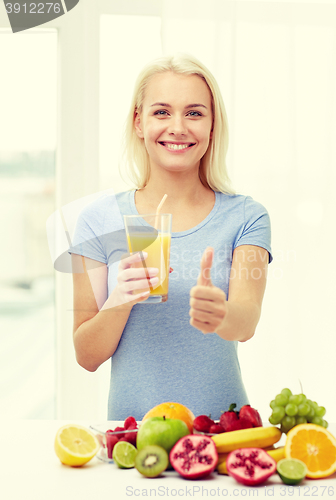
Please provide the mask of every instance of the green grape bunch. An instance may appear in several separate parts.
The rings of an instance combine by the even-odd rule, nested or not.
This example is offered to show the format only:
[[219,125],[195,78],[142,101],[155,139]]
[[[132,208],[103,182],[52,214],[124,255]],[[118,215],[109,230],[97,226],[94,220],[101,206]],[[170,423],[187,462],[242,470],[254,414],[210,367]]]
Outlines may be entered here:
[[296,425],[306,423],[312,423],[327,428],[329,423],[323,418],[327,410],[323,406],[319,406],[316,402],[309,399],[303,394],[293,395],[289,388],[285,388],[269,403],[272,411],[269,421],[272,425],[280,425],[280,429],[283,433],[287,433],[292,428]]

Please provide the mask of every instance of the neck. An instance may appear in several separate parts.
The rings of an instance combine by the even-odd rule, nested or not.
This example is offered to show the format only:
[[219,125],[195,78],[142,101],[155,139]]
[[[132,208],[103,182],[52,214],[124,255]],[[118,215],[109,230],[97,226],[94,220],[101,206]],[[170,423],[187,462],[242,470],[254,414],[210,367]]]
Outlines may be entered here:
[[193,175],[189,172],[177,172],[179,173],[161,171],[159,176],[152,170],[148,184],[143,188],[139,190],[150,205],[155,209],[158,205],[165,194],[168,194],[162,210],[169,212],[174,206],[174,208],[199,204],[205,194],[208,194],[213,190],[203,185],[198,175],[198,171]]

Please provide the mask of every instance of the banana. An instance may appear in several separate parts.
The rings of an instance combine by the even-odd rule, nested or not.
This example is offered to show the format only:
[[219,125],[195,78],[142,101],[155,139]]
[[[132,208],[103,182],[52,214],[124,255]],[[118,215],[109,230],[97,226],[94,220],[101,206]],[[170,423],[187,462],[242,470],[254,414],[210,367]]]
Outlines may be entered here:
[[[285,458],[285,456],[284,447],[279,447],[277,448],[269,449],[265,449],[270,456],[277,462],[284,458]],[[217,467],[216,467],[219,474],[228,474],[226,466],[226,459],[229,454],[229,453],[218,454],[218,460]]]
[[267,427],[258,427],[221,433],[211,437],[215,443],[217,451],[220,454],[229,452],[239,448],[250,447],[267,448],[280,440],[282,434],[279,428],[272,426]]
[[284,446],[276,448],[273,449],[266,452],[277,462],[286,457],[285,456]]
[[228,474],[226,466],[226,459],[229,454],[230,453],[225,453],[221,454],[218,454],[218,462],[216,468],[219,474]]
[[229,452],[227,453],[218,453],[218,465],[222,463],[223,462],[225,462],[227,457],[229,453]]

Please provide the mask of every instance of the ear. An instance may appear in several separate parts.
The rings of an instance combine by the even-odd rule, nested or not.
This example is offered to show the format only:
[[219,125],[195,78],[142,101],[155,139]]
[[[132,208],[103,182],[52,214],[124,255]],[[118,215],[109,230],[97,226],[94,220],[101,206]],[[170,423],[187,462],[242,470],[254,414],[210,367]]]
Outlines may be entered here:
[[135,112],[134,121],[134,125],[137,136],[141,139],[145,138],[144,137],[142,130],[141,118],[139,113],[136,110]]

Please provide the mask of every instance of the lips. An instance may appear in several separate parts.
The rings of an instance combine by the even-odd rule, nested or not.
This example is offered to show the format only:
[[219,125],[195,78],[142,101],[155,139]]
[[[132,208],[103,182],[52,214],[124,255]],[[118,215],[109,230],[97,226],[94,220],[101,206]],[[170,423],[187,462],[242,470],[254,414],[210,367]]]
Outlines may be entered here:
[[185,150],[195,145],[195,143],[173,143],[169,142],[159,141],[159,144],[163,145],[166,148],[172,151],[180,151]]

